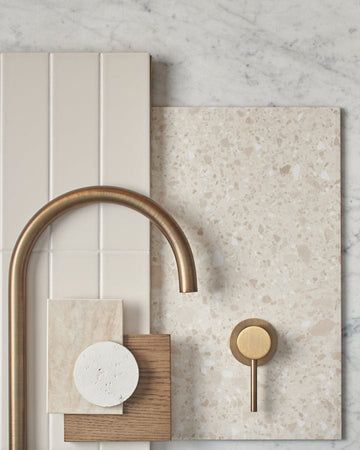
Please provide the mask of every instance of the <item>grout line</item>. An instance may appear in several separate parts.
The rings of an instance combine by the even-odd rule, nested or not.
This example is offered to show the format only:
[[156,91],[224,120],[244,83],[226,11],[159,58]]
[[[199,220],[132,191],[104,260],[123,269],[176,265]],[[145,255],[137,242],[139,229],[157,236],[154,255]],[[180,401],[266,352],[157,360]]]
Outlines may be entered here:
[[[99,137],[99,145],[98,174],[98,181],[99,185],[103,185],[103,56],[101,52],[99,55],[99,131],[98,129]],[[98,261],[99,281],[99,299],[103,298],[103,257],[102,253],[103,245],[103,207],[100,203],[98,213],[98,221],[99,225],[98,230],[98,239],[99,257]],[[101,444],[99,444],[99,448],[101,448]]]
[[[3,298],[4,294],[4,286],[2,286],[1,295],[0,323],[1,331],[1,362],[0,381],[1,413],[2,419],[0,425],[0,441],[1,447],[7,448],[7,432],[6,428],[7,412],[6,403],[7,405],[7,400],[5,393],[7,389],[5,372],[8,370],[7,363],[6,345],[7,341],[6,330],[7,317],[6,304],[6,299]],[[4,180],[3,173],[4,175],[3,162],[4,161],[3,154],[3,133],[4,129],[3,124],[3,103],[4,99],[3,94],[3,52],[0,55],[0,118],[0,174],[1,178],[0,183],[0,194],[1,214],[3,211],[3,184]],[[3,278],[4,263],[4,254],[0,253],[0,270],[1,280],[3,283],[4,277]],[[3,214],[0,221],[0,239],[2,245],[4,241],[3,230]]]
[[[53,54],[49,52],[48,61],[48,200],[51,200],[52,196],[53,172],[53,116],[52,112],[53,108]],[[48,257],[48,299],[52,298],[53,265],[52,250],[53,243],[52,238],[52,227],[50,224],[49,229],[49,237],[48,246],[49,250]],[[51,450],[51,433],[50,429],[51,427],[50,414],[48,414],[48,449]],[[46,367],[48,367],[48,348],[46,348]],[[48,383],[47,372],[46,375],[46,396],[48,391]],[[47,323],[46,322],[46,329],[48,334]],[[47,347],[48,345],[48,337],[47,339]]]
[[[48,111],[49,118],[48,121],[48,150],[49,154],[48,159],[48,200],[50,201],[53,196],[53,53],[49,53],[49,91],[48,104],[49,102]],[[48,297],[51,298],[52,296],[52,282],[53,278],[52,269],[53,262],[52,259],[53,247],[52,230],[50,224],[49,241],[49,264],[48,268],[49,272],[48,289]]]
[[[54,176],[53,171],[53,57],[53,53],[49,53],[49,95],[48,99],[49,103],[48,112],[49,117],[48,122],[48,150],[49,154],[48,159],[48,200],[50,201],[53,197],[53,180]],[[52,227],[50,224],[49,239],[49,271],[48,294],[49,298],[53,297],[52,296],[52,283],[53,277],[52,268],[53,264],[52,255],[54,251],[53,246],[53,238]]]
[[[99,74],[98,97],[98,140],[98,184],[101,185],[102,183],[102,172],[103,168],[102,164],[103,150],[103,93],[102,89],[103,81],[103,58],[101,53],[99,53]],[[102,232],[103,214],[103,208],[101,203],[98,208],[98,250],[99,248],[98,257],[98,295],[99,299],[103,299],[103,260],[101,250],[103,246]],[[98,442],[98,450],[102,450],[102,444]]]
[[[2,52],[0,55],[0,102],[1,100],[0,109],[0,135],[1,133],[0,140],[0,174],[1,178],[0,183],[0,196],[1,214],[3,214],[4,204],[3,192],[4,192],[4,158],[3,154],[4,146],[4,128],[3,124],[4,118],[3,108],[4,98],[4,72],[3,68],[4,60],[4,56]],[[1,246],[3,246],[4,242],[3,224],[3,220],[1,218],[0,225],[0,238]]]
[[53,138],[53,80],[53,56],[54,56],[51,52],[49,55],[49,100],[48,113],[49,117],[48,121],[49,131],[48,130],[49,136],[49,156],[48,160],[49,168],[48,166],[49,171],[48,180],[49,180],[48,191],[48,196],[50,201],[53,197]]
[[[54,173],[53,166],[54,162],[53,147],[53,130],[53,119],[54,121],[53,112],[53,107],[54,75],[54,54],[49,52],[49,77],[48,75],[49,83],[49,106],[48,111],[49,115],[48,122],[48,187],[48,200],[51,201],[54,195],[53,189]],[[52,258],[53,246],[53,239],[52,226],[50,223],[49,230],[49,240],[48,244],[49,248],[48,269],[49,274],[48,297],[51,298],[52,296],[52,268],[53,262]],[[50,432],[49,437],[50,439]]]
[[[104,168],[103,164],[104,156],[104,132],[103,128],[104,124],[104,120],[103,116],[104,110],[104,95],[103,88],[104,62],[103,55],[104,54],[100,53],[99,58],[99,181],[98,179],[99,185],[104,185],[104,176],[103,172]],[[103,210],[103,206],[104,205],[100,204],[99,225],[99,246],[102,251],[104,246],[103,237],[103,223],[104,217]]]
[[[135,250],[127,249],[101,250],[67,249],[43,249],[39,248],[39,249],[34,248],[31,253],[37,254],[41,253],[58,254],[87,254],[91,255],[100,254],[141,254],[148,254],[150,250]],[[11,249],[0,249],[0,253],[7,254],[11,254],[13,250]]]
[[[6,403],[5,392],[6,388],[5,383],[5,371],[7,371],[7,359],[5,351],[5,344],[7,340],[5,334],[5,323],[7,323],[5,306],[6,302],[4,298],[4,286],[2,286],[1,295],[0,323],[1,331],[1,359],[0,382],[1,412],[2,419],[0,425],[0,441],[1,447],[7,448],[5,425],[5,419],[7,416],[5,407]],[[0,176],[1,177],[0,184],[0,196],[1,214],[3,211],[3,182],[4,178],[3,176],[4,172],[3,167],[3,94],[3,55],[1,52],[0,57],[0,121]],[[1,280],[3,283],[3,262],[4,256],[2,252],[0,255],[0,268]],[[2,245],[3,243],[3,214],[0,223],[0,239]]]
[[[0,323],[1,333],[1,363],[0,380],[1,414],[2,419],[0,425],[0,444],[2,448],[8,448],[8,434],[7,430],[8,426],[8,417],[7,406],[8,400],[7,396],[8,386],[8,342],[8,331],[7,327],[8,319],[8,312],[7,299],[3,298],[5,289],[2,282],[1,295]],[[0,52],[0,138],[0,206],[1,206],[0,210],[2,215],[0,221],[0,241],[2,246],[4,242],[3,223],[4,197],[3,199],[4,188],[3,183],[4,185],[4,128],[3,124],[4,118],[3,110],[4,96],[4,54]],[[4,269],[4,258],[5,254],[1,251],[0,258],[0,273],[1,281],[4,281],[3,273]]]
[[[3,298],[5,289],[2,286],[1,297],[2,303],[0,312],[1,330],[1,370],[0,374],[1,406],[1,413],[2,419],[0,425],[0,442],[2,448],[8,448],[7,435],[8,422],[7,409],[8,399],[6,393],[8,390],[8,382],[6,374],[8,371],[7,363],[8,359],[7,349],[9,344],[7,343],[8,331],[6,328],[8,312],[7,309],[7,303],[5,298]],[[0,254],[0,271],[2,282],[4,279],[3,275],[4,267],[4,255]]]

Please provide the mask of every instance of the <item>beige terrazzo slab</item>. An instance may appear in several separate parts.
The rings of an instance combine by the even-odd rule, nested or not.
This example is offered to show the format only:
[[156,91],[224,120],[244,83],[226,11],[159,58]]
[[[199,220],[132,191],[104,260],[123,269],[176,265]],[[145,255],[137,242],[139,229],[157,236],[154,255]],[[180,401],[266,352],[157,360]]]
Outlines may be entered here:
[[65,300],[48,300],[48,398],[47,409],[49,413],[98,414],[123,414],[123,404],[111,407],[103,407],[90,403],[83,398],[77,390],[74,382],[73,373],[76,360],[82,351],[94,343],[104,341],[111,341],[123,344],[123,306],[121,300],[112,299],[108,300],[67,299]]
[[[191,242],[198,270],[199,293],[178,295],[174,258],[167,244],[158,232],[152,233],[152,332],[172,333],[173,439],[337,439],[341,437],[341,371],[340,232],[340,110],[335,108],[152,108],[152,197],[175,215]],[[229,335],[239,320],[257,316],[272,323],[279,335],[278,351],[271,362],[259,369],[258,413],[249,413],[249,370],[235,360],[229,351]]]

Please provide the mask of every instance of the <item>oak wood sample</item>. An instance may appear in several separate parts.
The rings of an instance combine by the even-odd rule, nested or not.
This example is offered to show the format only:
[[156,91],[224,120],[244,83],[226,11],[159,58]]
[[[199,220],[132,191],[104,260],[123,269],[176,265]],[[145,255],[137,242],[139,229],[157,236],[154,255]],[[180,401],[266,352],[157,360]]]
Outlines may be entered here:
[[158,441],[171,439],[171,358],[170,335],[157,335],[124,335],[124,344],[134,355],[138,363],[140,371],[139,384],[133,395],[124,405],[124,411],[123,415],[104,414],[100,415],[66,414],[64,418],[64,441]]

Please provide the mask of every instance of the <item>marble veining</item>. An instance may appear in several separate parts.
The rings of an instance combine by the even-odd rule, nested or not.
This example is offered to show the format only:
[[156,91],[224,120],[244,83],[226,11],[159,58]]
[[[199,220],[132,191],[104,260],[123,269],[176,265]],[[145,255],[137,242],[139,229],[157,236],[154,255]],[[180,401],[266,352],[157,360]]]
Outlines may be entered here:
[[[182,297],[176,294],[175,264],[162,239],[154,232],[152,251],[152,326],[154,331],[171,333],[173,353],[173,435],[176,439],[339,439],[341,435],[341,337],[340,254],[340,111],[336,108],[152,108],[152,196],[169,210],[182,224],[193,248],[198,270],[199,292]],[[235,360],[229,350],[229,334],[238,322],[251,317],[265,318],[275,327],[279,336],[278,351],[270,363],[259,370],[259,401],[257,414],[249,412],[249,371]]]
[[[286,442],[282,441],[266,442],[266,450],[324,450],[335,449],[358,450],[360,446],[360,417],[359,413],[360,391],[360,304],[359,300],[360,274],[360,186],[359,182],[360,154],[359,150],[360,134],[360,76],[358,52],[360,41],[360,8],[358,0],[325,0],[321,1],[301,0],[266,0],[246,1],[218,0],[210,2],[206,0],[171,2],[164,0],[124,0],[120,2],[107,0],[81,1],[38,0],[35,5],[27,0],[5,0],[1,2],[0,35],[2,49],[9,51],[140,51],[149,51],[152,55],[152,105],[184,106],[199,105],[230,106],[289,106],[342,106],[343,194],[343,395],[344,424],[343,441]],[[264,449],[264,442],[177,442],[152,444],[152,450],[251,450]]]

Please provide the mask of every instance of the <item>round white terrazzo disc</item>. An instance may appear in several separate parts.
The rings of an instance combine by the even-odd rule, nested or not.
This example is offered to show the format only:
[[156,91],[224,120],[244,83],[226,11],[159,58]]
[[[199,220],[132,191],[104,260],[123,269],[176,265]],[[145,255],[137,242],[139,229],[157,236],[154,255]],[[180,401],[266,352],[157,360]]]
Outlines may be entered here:
[[104,407],[109,407],[119,405],[129,398],[135,390],[139,379],[139,369],[135,357],[127,348],[120,344],[109,341],[103,341],[91,345],[81,352],[75,363],[73,375],[76,388],[83,398],[93,404]]

